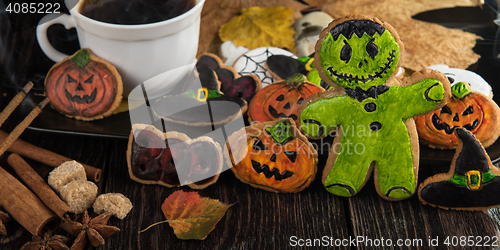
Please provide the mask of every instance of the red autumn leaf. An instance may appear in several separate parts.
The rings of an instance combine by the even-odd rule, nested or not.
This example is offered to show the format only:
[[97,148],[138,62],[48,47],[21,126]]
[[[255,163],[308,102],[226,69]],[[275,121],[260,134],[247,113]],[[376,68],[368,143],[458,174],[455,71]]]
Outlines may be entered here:
[[186,192],[179,190],[167,197],[161,207],[164,214],[169,224],[174,230],[175,235],[180,239],[197,239],[201,240],[205,239],[210,232],[214,229],[216,224],[224,215],[227,209],[231,206],[214,199],[199,196],[198,192]]

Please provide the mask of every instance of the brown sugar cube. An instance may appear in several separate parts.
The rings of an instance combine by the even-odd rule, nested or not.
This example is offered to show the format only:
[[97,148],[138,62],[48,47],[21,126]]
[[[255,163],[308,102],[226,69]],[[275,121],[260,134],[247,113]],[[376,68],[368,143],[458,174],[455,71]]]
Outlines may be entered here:
[[122,194],[118,193],[106,193],[108,194],[103,194],[98,197],[95,201],[93,205],[94,213],[101,214],[105,212],[109,212],[118,218],[121,219],[125,218],[132,208],[133,207],[131,201],[127,197]]
[[58,167],[51,171],[48,177],[48,184],[59,193],[61,192],[61,188],[67,184],[75,180],[87,180],[85,170],[83,166],[79,163],[75,161],[67,161],[62,164]]
[[62,187],[60,191],[62,200],[66,202],[69,207],[76,213],[81,213],[92,206],[97,196],[98,191],[98,187],[92,182],[85,180],[76,180],[69,183]]

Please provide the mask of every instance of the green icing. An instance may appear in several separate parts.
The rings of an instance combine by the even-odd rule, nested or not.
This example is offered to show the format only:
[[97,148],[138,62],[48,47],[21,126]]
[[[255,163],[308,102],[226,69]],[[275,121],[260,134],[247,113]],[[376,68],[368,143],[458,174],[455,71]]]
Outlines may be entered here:
[[[351,88],[360,87],[365,90],[372,86],[379,86],[385,84],[387,79],[391,76],[396,69],[400,54],[400,50],[399,45],[396,40],[387,29],[380,37],[376,32],[372,38],[365,32],[361,38],[354,34],[349,40],[341,34],[336,42],[330,33],[326,35],[321,44],[319,54],[320,52],[321,67],[324,72],[333,82],[342,87],[347,88]],[[373,59],[366,50],[369,43],[373,43],[378,49],[378,53]],[[349,46],[351,53],[348,61],[342,59],[341,55],[343,48]],[[342,79],[331,72],[334,71],[338,74],[342,74],[349,79]],[[351,79],[356,77],[363,80],[357,81]],[[373,80],[362,81],[368,79],[375,76]]]
[[[479,177],[476,175],[471,175],[471,185],[476,186],[477,186],[478,183],[485,184],[493,180],[500,175],[493,174],[490,169],[488,172],[481,173],[481,181],[479,181]],[[468,186],[467,181],[467,176],[462,175],[454,174],[452,178],[448,180],[448,181],[457,185],[466,186]]]
[[275,142],[280,145],[284,144],[289,141],[295,138],[288,122],[289,121],[281,121],[283,122],[279,122],[272,127],[266,129],[272,137]]
[[313,69],[313,70],[308,73],[307,78],[308,81],[317,85],[321,85],[321,79],[318,72],[316,68]]
[[[442,100],[444,97],[445,92],[444,88],[431,88],[427,94],[428,97],[433,100],[438,101]],[[434,82],[435,84],[436,80],[434,79],[427,79],[422,81],[427,82]]]
[[[377,169],[378,189],[384,196],[394,199],[403,199],[412,195],[416,188],[416,177],[414,173],[413,159],[419,155],[413,155],[410,136],[405,123],[411,117],[425,113],[436,108],[442,101],[445,91],[442,83],[435,79],[425,79],[408,86],[389,86],[388,90],[374,98],[370,97],[360,101],[345,95],[316,100],[308,104],[302,111],[299,119],[301,128],[306,135],[313,138],[323,137],[337,129],[341,129],[341,137],[336,145],[331,145],[337,156],[324,184],[328,191],[336,195],[349,197],[357,193],[365,182],[371,164],[375,162]],[[385,85],[387,80],[395,71],[400,55],[399,44],[386,28],[381,37],[376,32],[372,38],[365,33],[361,38],[354,34],[351,39],[347,39],[341,34],[336,42],[329,32],[324,38],[319,50],[322,69],[333,82],[343,87],[354,89],[358,87],[366,90],[373,86]],[[367,52],[368,43],[376,44],[379,53],[374,57]],[[352,50],[348,62],[341,52],[347,43]],[[347,76],[352,80],[346,80],[329,73],[334,69],[338,75]],[[360,79],[366,79],[374,75],[380,76],[368,81],[356,80],[356,76]],[[383,73],[378,74],[382,67],[386,69]]]
[[295,87],[299,86],[302,82],[303,83],[307,81],[306,75],[305,77],[304,75],[299,73],[296,73],[286,79],[286,82],[290,84]]
[[207,99],[208,99],[219,97],[224,95],[218,91],[220,90],[210,90],[208,91],[208,95]]
[[307,56],[305,57],[301,57],[296,59],[303,65],[306,65],[307,63],[307,62],[312,58]]
[[184,93],[182,95],[189,98],[196,99],[197,97],[197,92],[196,92],[193,90],[189,90]]
[[[413,155],[409,134],[404,122],[411,117],[424,113],[435,108],[439,103],[426,99],[426,93],[437,93],[441,91],[432,91],[433,88],[443,88],[442,84],[435,79],[422,81],[407,87],[390,86],[388,91],[380,95],[376,99],[368,98],[360,102],[346,95],[322,99],[312,102],[302,111],[300,119],[301,127],[308,137],[317,137],[320,130],[322,131],[320,138],[332,132],[339,124],[343,130],[339,145],[332,145],[337,147],[338,156],[330,173],[325,180],[325,186],[339,183],[350,186],[356,194],[364,183],[371,163],[375,162],[377,166],[377,174],[379,190],[390,198],[399,199],[407,197],[414,193],[416,182],[413,167],[413,157],[419,157]],[[338,187],[332,187],[327,190],[339,196],[346,196],[345,189]],[[369,113],[364,107],[370,103],[375,104],[376,109]],[[381,123],[381,129],[374,132],[371,127],[374,122]],[[320,126],[316,123],[304,122],[313,120],[319,122]],[[390,191],[395,187],[405,188]]]
[[459,82],[457,83],[451,87],[451,92],[454,97],[458,99],[462,99],[462,98],[470,93],[471,93],[471,91],[466,83],[462,82]]
[[[198,95],[198,89],[197,91],[191,90],[189,90],[182,94],[182,95],[189,98],[196,99],[197,99]],[[223,95],[217,90],[208,90],[208,95],[207,99],[219,97]],[[200,96],[200,99],[204,99],[204,96]]]
[[90,58],[90,54],[87,50],[83,49],[82,49],[78,51],[71,59],[79,68],[84,69],[88,63],[92,61]]

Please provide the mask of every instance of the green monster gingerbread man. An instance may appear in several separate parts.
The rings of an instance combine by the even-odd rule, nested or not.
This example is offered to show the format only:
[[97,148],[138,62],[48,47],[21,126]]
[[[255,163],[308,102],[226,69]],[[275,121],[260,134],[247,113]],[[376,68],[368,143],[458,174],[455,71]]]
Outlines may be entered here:
[[380,196],[388,200],[398,200],[408,198],[414,194],[417,184],[418,164],[419,160],[417,132],[412,117],[440,108],[450,96],[450,85],[446,77],[437,71],[425,70],[418,72],[407,78],[398,77],[396,72],[403,60],[404,47],[393,27],[373,17],[358,15],[335,20],[322,32],[316,45],[315,64],[320,76],[324,81],[333,86],[337,85],[343,87],[316,94],[303,103],[299,112],[301,129],[309,138],[321,138],[336,130],[336,136],[322,178],[324,185],[329,192],[340,196],[349,197],[355,195],[364,185],[373,171],[376,189]]

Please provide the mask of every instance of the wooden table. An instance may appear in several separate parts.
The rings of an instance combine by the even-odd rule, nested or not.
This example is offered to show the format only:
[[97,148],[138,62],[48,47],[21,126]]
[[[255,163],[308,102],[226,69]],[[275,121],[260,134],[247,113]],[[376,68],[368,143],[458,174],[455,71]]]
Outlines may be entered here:
[[[492,237],[498,235],[497,224],[493,218],[499,214],[494,211],[484,212],[449,211],[422,205],[416,196],[403,201],[391,202],[381,199],[375,191],[372,180],[353,198],[341,198],[328,193],[321,184],[320,177],[327,155],[321,154],[318,173],[314,182],[302,192],[294,194],[277,194],[254,188],[237,180],[231,171],[223,172],[217,183],[199,192],[203,196],[221,200],[222,202],[234,204],[205,240],[178,240],[167,223],[158,225],[143,233],[138,231],[156,222],[164,220],[160,207],[166,197],[177,190],[193,191],[186,187],[178,188],[170,188],[154,185],[144,185],[133,181],[129,178],[125,154],[127,147],[127,139],[97,137],[38,132],[27,129],[20,138],[33,144],[79,161],[103,169],[102,179],[98,184],[100,193],[119,192],[130,198],[134,207],[128,216],[122,220],[113,217],[109,223],[118,227],[122,230],[106,240],[106,244],[98,249],[289,249],[298,248],[302,245],[333,246],[337,249],[370,249],[378,244],[381,249],[458,249],[452,245],[458,242],[462,236],[473,236],[474,240],[487,236]],[[0,249],[18,249],[32,237],[14,221],[8,224],[10,236],[0,238]],[[422,165],[420,169],[419,182],[436,173],[448,171],[448,165]],[[40,163],[27,160],[45,179],[51,168]],[[8,153],[0,158],[0,166],[12,172],[6,161]],[[1,128],[9,132],[15,124],[11,120]],[[437,247],[429,247],[430,243],[438,243]],[[7,98],[3,98],[0,104],[4,105]],[[463,249],[479,249],[475,246]],[[444,245],[447,238],[450,246]]]
[[[322,153],[316,179],[309,187],[297,194],[277,194],[253,188],[237,180],[231,171],[223,172],[217,183],[199,192],[203,196],[221,200],[226,203],[234,204],[205,240],[178,240],[167,223],[158,225],[143,233],[138,231],[164,219],[160,206],[167,197],[176,190],[193,191],[186,187],[172,189],[155,185],[144,185],[133,181],[129,178],[125,154],[127,147],[127,140],[123,138],[95,137],[70,134],[51,133],[26,130],[21,137],[25,141],[103,170],[102,180],[98,184],[100,193],[119,192],[130,198],[134,207],[126,219],[111,218],[109,224],[119,227],[121,231],[106,240],[106,244],[98,249],[151,249],[301,249],[309,243],[316,246],[309,249],[315,249],[327,245],[332,249],[489,249],[493,247],[460,247],[460,237],[472,237],[476,244],[481,238],[484,245],[486,236],[495,237],[499,235],[497,219],[500,214],[495,210],[483,212],[449,211],[422,205],[416,196],[403,201],[391,202],[381,199],[376,193],[372,180],[353,198],[341,198],[328,193],[321,183],[320,178],[327,155]],[[1,58],[17,58],[17,62],[8,65],[15,74],[2,76],[0,80],[0,110],[10,98],[3,93],[12,90],[12,86],[28,79],[43,84],[42,80],[52,63],[39,49],[30,29],[35,25],[40,17],[30,16],[28,28],[14,21],[11,28],[16,31],[15,36],[4,36],[15,49],[26,50],[22,53],[8,50],[0,52]],[[472,67],[497,89],[500,85],[498,74],[498,59],[491,53],[495,34],[490,32],[484,36],[484,42],[478,42],[477,48],[483,56],[477,65]],[[19,249],[23,244],[31,239],[31,235],[14,221],[8,224],[9,237],[0,237],[0,249],[9,250]],[[449,164],[439,165],[420,164],[419,182],[436,173],[448,171]],[[45,179],[51,168],[42,164],[27,160]],[[487,29],[477,25],[469,25],[466,29],[481,32],[496,29],[492,23]],[[0,157],[0,166],[12,172],[6,162],[7,154]],[[1,129],[11,131],[16,122],[9,120]],[[63,47],[65,53],[71,53],[78,49],[77,45]],[[68,34],[65,39],[75,40],[75,34]],[[67,43],[54,37],[53,43]],[[0,16],[0,22],[7,23],[5,16]],[[491,11],[485,7],[475,12]],[[26,75],[17,69],[22,69],[30,74]],[[29,58],[42,58],[37,61]],[[497,101],[500,93],[496,91]],[[444,244],[447,239],[450,245]],[[495,14],[489,13],[488,18]]]

